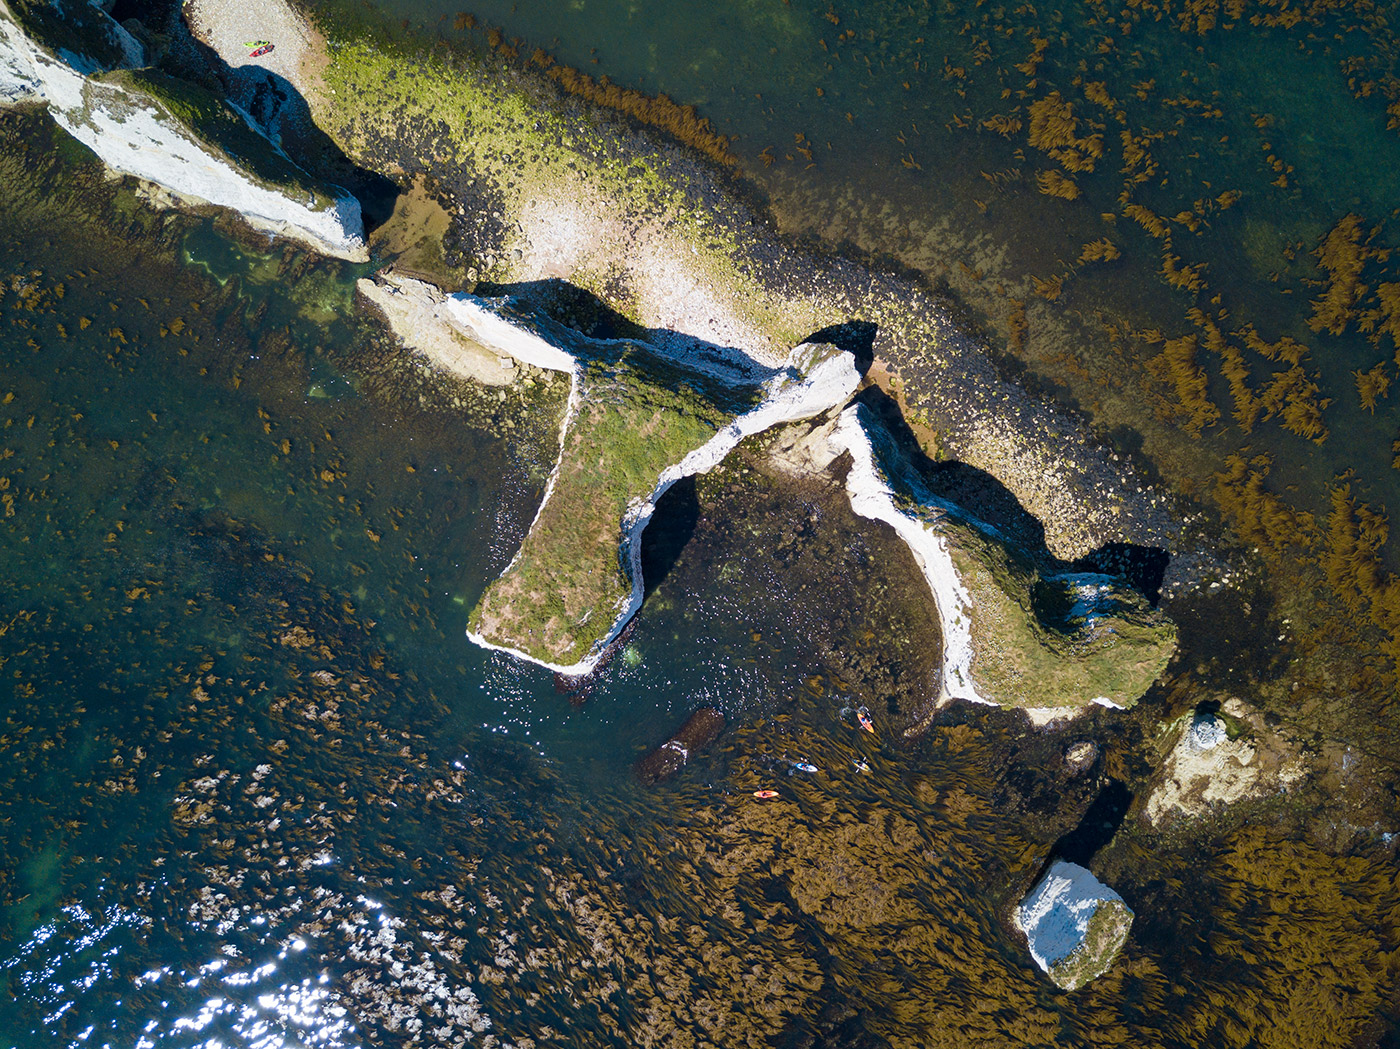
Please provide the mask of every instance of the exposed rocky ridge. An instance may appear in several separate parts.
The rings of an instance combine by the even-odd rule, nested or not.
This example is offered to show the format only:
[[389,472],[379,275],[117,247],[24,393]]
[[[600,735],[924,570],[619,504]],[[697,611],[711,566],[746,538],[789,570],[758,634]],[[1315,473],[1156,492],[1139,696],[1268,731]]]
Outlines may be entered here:
[[[966,334],[950,304],[906,278],[843,259],[818,256],[787,243],[713,171],[679,151],[556,96],[550,86],[521,74],[425,52],[387,52],[364,41],[333,40],[322,64],[302,63],[294,75],[317,120],[349,154],[364,163],[430,177],[455,214],[447,237],[452,253],[481,276],[499,283],[561,278],[588,289],[641,324],[732,347],[772,361],[812,331],[857,317],[877,327],[874,349],[904,380],[909,402],[952,455],[996,475],[1045,526],[1047,544],[1058,557],[1073,558],[1112,540],[1173,550],[1163,592],[1176,594],[1204,579],[1227,578],[1230,571],[1181,525],[1170,497],[1151,489],[1128,463],[1102,448],[1082,422],[1006,381],[983,347]],[[216,6],[195,0],[194,19]]]
[[82,7],[84,20],[70,19],[89,30],[72,41],[92,47],[99,55],[47,48],[27,32],[26,22],[0,0],[0,104],[45,103],[57,124],[97,154],[111,170],[157,184],[175,198],[189,205],[211,204],[235,210],[257,229],[296,239],[324,253],[353,260],[367,259],[359,201],[345,191],[316,183],[282,153],[245,116],[200,87],[139,66],[145,59],[136,40],[100,10],[68,0],[68,6]]
[[964,508],[943,501],[930,492],[907,457],[868,409],[859,405],[845,410],[830,439],[834,448],[851,455],[853,464],[845,482],[856,512],[891,524],[909,544],[934,594],[942,624],[945,655],[941,699],[960,699],[1015,707],[1077,710],[1091,703],[1120,707],[1132,706],[1164,670],[1175,648],[1175,627],[1122,579],[1103,574],[1043,570],[1014,542]]
[[[846,401],[860,382],[852,355],[827,344],[802,344],[777,369],[725,348],[692,343],[685,348],[662,332],[654,339],[594,339],[514,302],[459,294],[442,300],[438,335],[418,342],[431,356],[446,351],[445,366],[460,368],[460,341],[535,367],[566,371],[574,385],[561,426],[560,457],[528,535],[506,571],[491,585],[471,615],[469,637],[488,647],[505,649],[567,674],[585,674],[642,603],[640,538],[661,495],[680,478],[711,469],[747,436],[791,420],[810,417]],[[393,301],[382,288],[369,293]]]

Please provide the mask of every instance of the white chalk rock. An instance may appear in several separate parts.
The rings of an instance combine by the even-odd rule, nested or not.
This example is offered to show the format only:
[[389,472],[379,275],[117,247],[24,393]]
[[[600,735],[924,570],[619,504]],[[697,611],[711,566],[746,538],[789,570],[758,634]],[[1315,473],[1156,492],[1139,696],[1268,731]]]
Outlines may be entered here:
[[1117,893],[1097,880],[1091,872],[1076,864],[1057,860],[1017,908],[1014,924],[1026,935],[1031,955],[1057,986],[1067,990],[1075,990],[1107,971],[1126,940],[1134,915]]
[[1203,751],[1212,749],[1227,741],[1228,736],[1225,723],[1212,713],[1198,713],[1193,719],[1188,736],[1191,745],[1194,749]]
[[[45,101],[55,121],[100,157],[109,169],[155,183],[185,202],[226,207],[239,212],[255,228],[299,240],[324,253],[355,260],[367,259],[359,201],[345,191],[329,185],[318,186],[242,115],[196,87],[155,73],[122,67],[112,72],[85,56],[64,51],[54,55],[28,36],[6,4],[0,0],[0,105]],[[163,91],[173,99],[183,91],[186,108],[203,112],[230,142],[210,142],[175,113],[179,106],[159,97]],[[128,34],[113,22],[111,26],[122,63],[140,61],[140,49],[124,45]],[[259,176],[250,160],[256,153],[262,168],[286,173],[287,177]],[[246,156],[237,159],[230,151],[233,141]]]

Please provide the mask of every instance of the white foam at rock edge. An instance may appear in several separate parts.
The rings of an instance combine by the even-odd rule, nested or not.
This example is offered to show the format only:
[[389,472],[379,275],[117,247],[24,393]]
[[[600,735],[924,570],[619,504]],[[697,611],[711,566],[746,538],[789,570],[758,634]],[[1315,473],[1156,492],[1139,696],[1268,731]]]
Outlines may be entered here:
[[1123,903],[1121,896],[1103,884],[1089,871],[1079,865],[1060,860],[1053,863],[1045,875],[1016,910],[1015,924],[1027,937],[1030,953],[1042,970],[1047,971],[1084,943],[1090,920],[1101,904],[1112,901]]
[[842,413],[830,439],[833,449],[850,453],[853,463],[845,481],[852,509],[861,516],[889,524],[909,548],[933,593],[942,631],[944,652],[940,701],[951,698],[990,705],[996,705],[978,693],[970,671],[974,653],[971,616],[972,598],[960,580],[945,539],[930,525],[900,510],[893,491],[875,461],[874,449],[864,426],[861,406],[851,406]]

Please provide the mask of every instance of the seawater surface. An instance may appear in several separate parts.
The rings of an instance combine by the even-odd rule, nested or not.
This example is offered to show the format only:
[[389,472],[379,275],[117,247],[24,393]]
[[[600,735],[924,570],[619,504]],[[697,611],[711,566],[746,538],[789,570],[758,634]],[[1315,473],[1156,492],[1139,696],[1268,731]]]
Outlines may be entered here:
[[[1392,864],[1282,806],[1178,840],[1124,828],[1095,866],[1138,913],[1132,939],[1112,973],[1072,997],[1052,991],[1006,918],[1058,837],[1072,830],[1103,782],[1147,780],[1158,720],[1196,702],[1184,673],[1133,717],[1093,710],[1073,736],[1097,739],[1104,755],[1091,778],[1064,770],[1065,737],[1026,732],[1018,715],[956,710],[918,744],[898,744],[899,700],[929,685],[931,640],[908,609],[909,560],[887,533],[854,520],[833,491],[787,484],[745,457],[669,499],[647,550],[658,575],[637,630],[585,695],[561,693],[549,673],[472,648],[463,635],[468,610],[513,552],[544,488],[563,385],[542,378],[500,393],[456,385],[411,364],[353,304],[354,268],[159,212],[104,180],[41,116],[3,118],[0,273],[0,540],[8,584],[0,598],[0,841],[1,1044],[20,1046],[676,1045],[1345,1045],[1376,1033],[1394,1008],[1387,960],[1400,948],[1400,891]],[[1267,31],[1263,49],[1194,36],[1087,5],[1061,13],[980,5],[832,6],[774,2],[687,7],[684,19],[624,5],[479,5],[477,15],[583,69],[703,106],[789,225],[896,255],[952,282],[1008,332],[1017,309],[1046,325],[1050,303],[1093,329],[1100,301],[1140,325],[1185,322],[1186,292],[1159,280],[1162,247],[1119,214],[1120,161],[1079,173],[1075,201],[1040,193],[1037,175],[1063,161],[981,123],[998,113],[1101,80],[1137,129],[1189,128],[1161,144],[1152,210],[1170,216],[1238,185],[1254,195],[1174,231],[1182,262],[1211,264],[1205,303],[1310,338],[1305,305],[1280,315],[1268,272],[1287,248],[1299,300],[1320,274],[1307,253],[1350,207],[1382,220],[1396,171],[1379,97],[1356,100],[1329,73],[1341,59]],[[1205,478],[1226,448],[1275,449],[1280,474],[1309,480],[1298,501],[1318,505],[1342,454],[1361,458],[1371,487],[1389,483],[1383,447],[1340,438],[1394,421],[1341,398],[1371,344],[1349,330],[1338,355],[1314,355],[1338,404],[1322,447],[1290,432],[1205,429],[1206,453],[1156,445]],[[1159,434],[1180,420],[1168,396],[1096,379],[1156,344],[1065,357],[1031,331],[1034,366],[1090,411]],[[723,709],[727,733],[673,782],[643,789],[630,766],[703,705]],[[1217,660],[1219,608],[1185,624],[1188,666]],[[1269,105],[1203,117],[1195,103],[1234,86],[1273,93]],[[423,4],[410,33],[451,36],[455,10]],[[1100,72],[1101,26],[1146,40]],[[1274,140],[1296,168],[1297,197],[1272,194]],[[1122,252],[1100,271],[1078,257],[1100,235]],[[872,702],[879,733],[860,733],[844,709]],[[1230,637],[1266,618],[1244,602]],[[1212,364],[1211,393],[1229,410],[1227,386]]]

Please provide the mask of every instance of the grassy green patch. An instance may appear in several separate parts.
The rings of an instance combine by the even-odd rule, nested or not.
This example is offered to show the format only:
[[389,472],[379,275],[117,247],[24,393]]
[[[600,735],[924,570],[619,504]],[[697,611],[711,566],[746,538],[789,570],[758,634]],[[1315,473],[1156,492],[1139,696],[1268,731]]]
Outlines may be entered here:
[[662,471],[708,440],[731,416],[690,385],[664,383],[623,361],[590,364],[584,379],[584,401],[566,436],[554,489],[511,567],[490,586],[472,615],[472,629],[483,631],[488,638],[557,664],[571,664],[584,658],[596,640],[605,634],[631,592],[632,583],[620,559],[623,518],[630,506],[652,493]]
[[974,646],[973,677],[981,694],[1003,705],[1035,707],[1080,707],[1101,696],[1121,706],[1131,706],[1146,692],[1166,666],[1176,646],[1175,625],[1124,584],[1117,592],[1111,613],[1096,615],[1094,625],[1088,628],[1039,614],[1045,602],[1036,600],[1037,587],[1058,585],[1052,577],[1048,581],[1024,555],[989,537],[970,524],[951,522],[943,530],[962,581],[971,593]]

